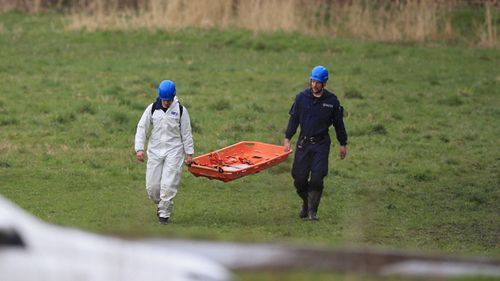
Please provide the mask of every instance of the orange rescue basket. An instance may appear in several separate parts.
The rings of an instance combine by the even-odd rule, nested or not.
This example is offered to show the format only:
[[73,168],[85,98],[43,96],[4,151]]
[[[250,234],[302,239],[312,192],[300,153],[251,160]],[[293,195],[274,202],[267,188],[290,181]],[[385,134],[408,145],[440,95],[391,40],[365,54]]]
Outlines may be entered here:
[[284,146],[270,144],[259,142],[247,141],[243,141],[227,147],[193,158],[193,162],[188,169],[192,174],[198,177],[200,176],[227,182],[265,169],[278,164],[286,160],[288,156],[292,151],[285,151]]

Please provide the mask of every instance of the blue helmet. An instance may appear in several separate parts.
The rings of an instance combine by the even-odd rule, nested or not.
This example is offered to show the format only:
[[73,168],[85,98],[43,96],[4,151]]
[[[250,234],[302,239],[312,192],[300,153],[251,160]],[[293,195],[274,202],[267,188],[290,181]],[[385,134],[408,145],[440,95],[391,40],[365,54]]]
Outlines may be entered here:
[[327,82],[328,78],[328,70],[323,66],[317,66],[313,68],[310,77],[310,79],[319,81],[322,83],[323,83]]
[[158,91],[158,97],[162,100],[173,100],[176,94],[176,88],[174,82],[173,82],[170,80],[164,80],[159,84]]

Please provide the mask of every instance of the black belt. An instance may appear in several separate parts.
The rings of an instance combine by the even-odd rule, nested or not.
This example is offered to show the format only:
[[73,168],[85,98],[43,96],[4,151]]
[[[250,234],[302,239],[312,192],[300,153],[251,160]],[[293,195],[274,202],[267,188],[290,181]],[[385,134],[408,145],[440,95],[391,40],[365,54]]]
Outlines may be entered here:
[[314,144],[321,141],[321,140],[325,139],[328,135],[326,133],[325,135],[315,136],[302,136],[300,139],[307,143]]

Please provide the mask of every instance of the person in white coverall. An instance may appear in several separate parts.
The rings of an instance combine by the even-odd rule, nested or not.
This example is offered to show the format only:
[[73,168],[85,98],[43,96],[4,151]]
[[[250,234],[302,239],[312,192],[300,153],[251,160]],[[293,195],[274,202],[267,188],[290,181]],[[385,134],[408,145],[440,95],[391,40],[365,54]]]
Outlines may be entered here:
[[173,206],[173,201],[180,183],[183,162],[187,165],[191,164],[194,148],[189,115],[185,107],[182,106],[176,96],[176,91],[175,84],[169,80],[163,80],[158,87],[158,97],[156,101],[148,106],[144,112],[138,124],[135,139],[135,149],[137,160],[143,163],[145,157],[144,153],[145,143],[150,126],[151,132],[148,143],[147,150],[146,190],[151,200],[157,204],[157,214],[159,223],[166,224],[170,218]]

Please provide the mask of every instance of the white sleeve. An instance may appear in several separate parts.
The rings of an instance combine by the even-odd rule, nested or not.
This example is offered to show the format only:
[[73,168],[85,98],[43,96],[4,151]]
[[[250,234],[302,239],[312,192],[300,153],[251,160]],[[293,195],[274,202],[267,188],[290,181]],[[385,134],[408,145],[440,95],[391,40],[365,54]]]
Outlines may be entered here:
[[185,154],[194,154],[194,144],[192,136],[192,131],[189,114],[186,108],[184,106],[183,111],[183,113],[181,117],[181,133],[184,150]]
[[136,152],[142,150],[144,151],[146,139],[148,131],[151,121],[151,111],[153,104],[152,104],[147,107],[139,121],[136,132],[135,139],[135,143],[134,147]]

